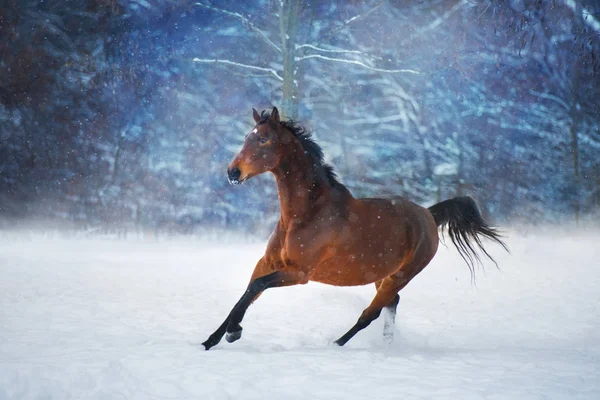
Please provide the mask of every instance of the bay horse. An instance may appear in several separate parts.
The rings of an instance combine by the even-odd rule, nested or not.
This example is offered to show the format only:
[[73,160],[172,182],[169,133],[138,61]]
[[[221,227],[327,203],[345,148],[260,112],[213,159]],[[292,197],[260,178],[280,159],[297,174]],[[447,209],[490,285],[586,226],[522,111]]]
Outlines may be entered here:
[[354,198],[350,192],[337,178],[331,166],[324,163],[322,151],[309,132],[292,120],[282,120],[276,107],[270,112],[253,110],[254,127],[246,137],[241,151],[236,155],[228,169],[228,178],[231,184],[241,184],[259,174],[270,172],[275,176],[280,204],[280,218],[268,242],[265,254],[257,263],[246,290],[220,327],[203,344],[206,350],[218,344],[224,335],[229,343],[240,339],[242,331],[241,322],[249,306],[265,289],[302,284],[312,281],[339,286],[354,286],[375,283],[376,296],[351,328],[334,343],[341,346],[378,317],[383,309],[387,310],[383,336],[391,341],[396,310],[399,299],[398,292],[429,264],[438,249],[438,227],[447,226],[448,234],[473,274],[475,262],[480,262],[476,247],[493,260],[483,247],[481,238],[489,238],[507,249],[498,232],[483,220],[474,201],[469,197],[459,197],[443,201],[426,209],[404,198]]

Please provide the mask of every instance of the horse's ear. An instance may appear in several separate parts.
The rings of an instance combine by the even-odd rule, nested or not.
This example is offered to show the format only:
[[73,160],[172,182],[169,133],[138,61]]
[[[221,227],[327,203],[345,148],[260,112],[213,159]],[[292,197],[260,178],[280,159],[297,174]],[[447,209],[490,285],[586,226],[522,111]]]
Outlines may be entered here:
[[261,119],[259,114],[256,109],[252,108],[253,114],[253,118],[255,122],[256,123],[258,124],[260,120]]
[[277,108],[275,107],[274,106],[270,117],[273,121],[278,122],[280,122],[280,116]]

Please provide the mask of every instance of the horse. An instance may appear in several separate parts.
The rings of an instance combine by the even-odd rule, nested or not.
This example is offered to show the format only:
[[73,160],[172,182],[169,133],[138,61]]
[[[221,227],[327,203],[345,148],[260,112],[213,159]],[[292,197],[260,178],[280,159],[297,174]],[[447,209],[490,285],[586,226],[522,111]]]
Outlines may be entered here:
[[280,218],[269,240],[264,255],[255,266],[246,290],[219,328],[202,344],[207,351],[219,343],[223,336],[231,343],[241,338],[242,330],[241,322],[249,306],[266,290],[271,288],[305,284],[312,281],[338,286],[355,286],[375,283],[376,294],[369,306],[361,314],[357,322],[334,343],[342,346],[379,316],[382,310],[387,310],[384,325],[384,337],[391,342],[399,292],[430,263],[439,246],[438,227],[447,228],[448,235],[473,274],[475,262],[481,263],[477,248],[495,262],[482,245],[482,238],[488,238],[507,249],[497,230],[484,221],[473,199],[469,197],[459,197],[443,201],[426,209],[402,197],[386,198],[355,198],[339,180],[332,167],[325,163],[322,149],[314,140],[310,132],[293,120],[282,120],[276,107],[270,112],[252,110],[255,126],[246,136],[242,149],[234,158],[227,171],[230,184],[239,185],[260,174],[270,171],[275,177],[280,205]]

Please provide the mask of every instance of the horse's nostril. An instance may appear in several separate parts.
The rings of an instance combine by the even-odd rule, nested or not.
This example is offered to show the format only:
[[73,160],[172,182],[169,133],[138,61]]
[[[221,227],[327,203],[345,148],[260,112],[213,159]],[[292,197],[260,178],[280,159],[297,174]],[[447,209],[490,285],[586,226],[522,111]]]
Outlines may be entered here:
[[230,181],[238,181],[241,175],[241,171],[239,169],[239,168],[228,169],[228,177]]

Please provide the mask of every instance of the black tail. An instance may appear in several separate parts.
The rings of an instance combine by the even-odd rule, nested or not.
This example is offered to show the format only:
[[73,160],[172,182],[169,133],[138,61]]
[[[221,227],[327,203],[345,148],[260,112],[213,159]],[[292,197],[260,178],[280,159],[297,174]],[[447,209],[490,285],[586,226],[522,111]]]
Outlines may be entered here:
[[483,219],[474,201],[471,197],[457,197],[436,204],[428,208],[434,218],[436,225],[443,228],[447,225],[447,231],[452,241],[467,264],[471,272],[472,279],[474,279],[475,269],[475,263],[481,264],[480,257],[474,246],[474,244],[491,260],[497,265],[495,261],[488,253],[483,246],[481,241],[482,237],[488,238],[501,245],[504,249],[508,251],[505,243],[501,240],[501,236],[496,229],[488,225]]

